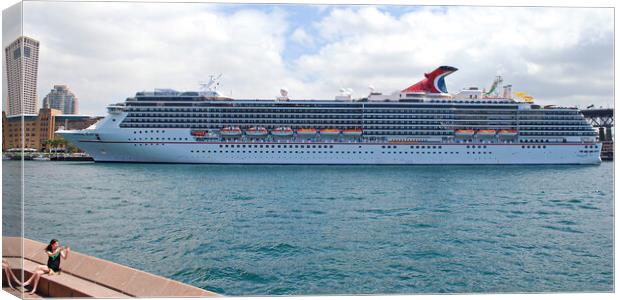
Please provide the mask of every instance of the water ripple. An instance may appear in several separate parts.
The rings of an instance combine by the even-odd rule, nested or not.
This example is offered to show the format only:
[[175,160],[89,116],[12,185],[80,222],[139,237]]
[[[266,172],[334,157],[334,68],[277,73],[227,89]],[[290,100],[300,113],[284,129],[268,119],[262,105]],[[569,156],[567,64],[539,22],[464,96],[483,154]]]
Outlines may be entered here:
[[[49,163],[25,162],[27,192],[25,206],[26,237],[44,241],[55,238],[79,251],[228,295],[390,294],[432,293],[613,291],[613,164],[604,163],[599,166],[226,166],[107,164],[59,162]],[[4,232],[16,231],[8,221],[16,218],[7,212],[19,210],[20,203],[10,200],[20,197],[12,192],[20,183],[16,176],[3,176],[3,227]],[[3,163],[3,175],[16,171],[11,161]],[[50,179],[58,175],[71,184],[60,185]],[[50,215],[49,206],[63,208]]]

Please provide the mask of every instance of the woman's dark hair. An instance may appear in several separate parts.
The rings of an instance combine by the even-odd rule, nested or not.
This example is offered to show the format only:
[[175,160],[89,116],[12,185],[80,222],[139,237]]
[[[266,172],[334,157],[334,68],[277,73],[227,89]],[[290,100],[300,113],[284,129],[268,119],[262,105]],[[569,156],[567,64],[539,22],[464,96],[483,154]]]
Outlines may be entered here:
[[51,252],[52,250],[52,245],[58,241],[56,239],[52,239],[48,245],[47,244],[46,251],[47,251]]

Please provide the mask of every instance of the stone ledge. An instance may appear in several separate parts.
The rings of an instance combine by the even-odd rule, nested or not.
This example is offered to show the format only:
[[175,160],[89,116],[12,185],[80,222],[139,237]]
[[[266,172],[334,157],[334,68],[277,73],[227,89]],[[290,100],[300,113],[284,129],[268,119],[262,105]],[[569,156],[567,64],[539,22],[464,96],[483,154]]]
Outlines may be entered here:
[[[62,261],[62,275],[42,276],[39,288],[41,295],[53,297],[87,297],[110,298],[145,297],[216,297],[220,295],[196,287],[104,260],[72,251],[69,259]],[[12,267],[16,269],[21,267],[21,253],[23,240],[24,269],[29,279],[30,273],[37,265],[46,264],[47,257],[44,251],[46,244],[28,239],[17,237],[3,237],[3,257],[8,259]],[[42,290],[44,279],[47,284],[46,290]]]
[[[48,297],[84,297],[107,298],[127,298],[131,296],[77,277],[70,274],[62,273],[58,275],[43,275],[40,280],[37,290],[37,294]],[[32,271],[40,264],[29,260],[24,259],[23,264],[25,278],[30,278]],[[11,265],[15,274],[18,275],[21,270],[13,266],[19,266],[23,262],[20,258],[9,257],[5,258]],[[32,288],[31,284],[28,288]]]

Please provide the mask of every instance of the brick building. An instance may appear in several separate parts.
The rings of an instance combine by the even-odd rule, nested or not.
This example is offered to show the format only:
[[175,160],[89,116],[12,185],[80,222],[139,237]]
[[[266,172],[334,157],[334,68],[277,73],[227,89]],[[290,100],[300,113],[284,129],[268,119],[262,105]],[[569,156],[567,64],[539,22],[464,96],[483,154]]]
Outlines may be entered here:
[[[46,147],[47,141],[57,138],[54,133],[61,126],[67,129],[83,129],[97,122],[101,117],[95,117],[80,115],[65,115],[59,110],[47,108],[39,109],[39,114],[28,114],[11,116],[7,116],[3,110],[2,115],[2,150],[5,151],[12,149],[30,148],[39,151],[46,151]],[[24,133],[23,138],[23,147],[22,144],[22,133]]]

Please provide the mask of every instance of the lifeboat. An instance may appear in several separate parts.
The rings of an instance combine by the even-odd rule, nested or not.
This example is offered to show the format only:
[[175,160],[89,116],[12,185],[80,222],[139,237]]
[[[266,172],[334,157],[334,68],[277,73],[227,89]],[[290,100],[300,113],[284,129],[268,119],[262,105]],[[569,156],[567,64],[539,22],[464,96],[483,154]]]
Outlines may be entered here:
[[468,129],[456,129],[454,134],[456,135],[454,136],[473,136],[475,132],[474,130]]
[[203,136],[207,135],[207,131],[205,130],[192,130],[191,133],[192,136],[201,137],[205,137]]
[[362,129],[345,129],[344,131],[343,129],[343,134],[346,136],[358,136],[362,135]]
[[293,135],[293,130],[289,127],[280,127],[273,129],[271,132],[272,135],[277,136],[289,136]]
[[240,128],[238,127],[226,127],[220,130],[220,134],[223,136],[236,136],[241,135],[242,132]]
[[483,130],[478,130],[477,133],[478,136],[494,136],[496,132],[496,130],[486,129],[481,129]]
[[338,129],[328,128],[324,128],[326,129],[321,129],[320,132],[321,135],[336,135],[340,134],[340,130]]
[[301,128],[297,130],[297,134],[300,135],[312,135],[316,134],[317,130],[313,128]]
[[245,131],[246,135],[251,136],[263,136],[268,134],[268,130],[263,127],[251,127]]
[[504,130],[499,130],[498,134],[501,136],[516,136],[517,134],[517,130],[511,129],[502,129]]

